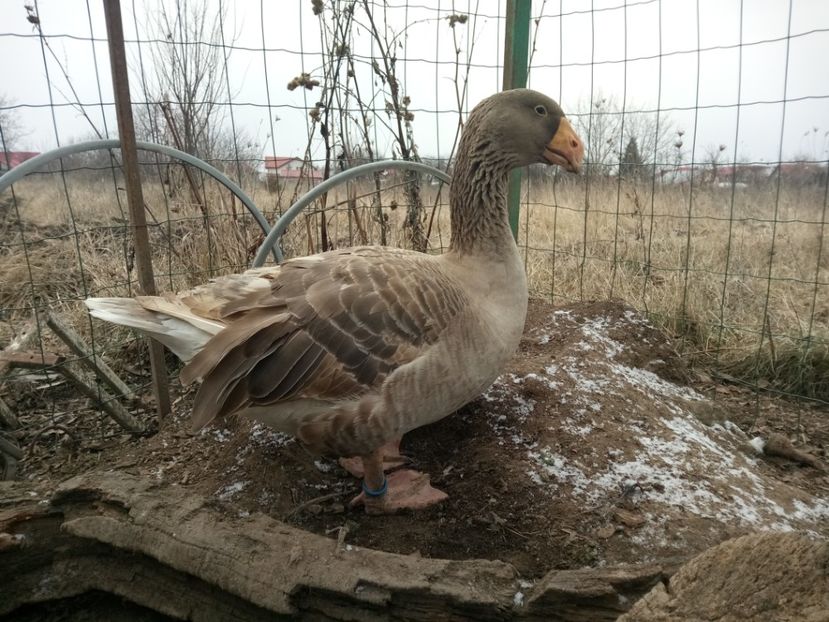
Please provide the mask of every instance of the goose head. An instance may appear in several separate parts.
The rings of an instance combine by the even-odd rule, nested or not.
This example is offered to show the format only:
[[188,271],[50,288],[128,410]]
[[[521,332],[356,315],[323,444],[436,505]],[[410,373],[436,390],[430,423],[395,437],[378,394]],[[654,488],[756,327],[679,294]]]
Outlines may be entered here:
[[[495,146],[507,168],[513,168],[538,163],[557,165],[570,172],[579,173],[584,155],[584,145],[557,102],[543,94],[530,89],[515,89],[498,93],[482,101],[470,115],[465,133],[476,138],[483,150],[489,151]],[[474,145],[470,145],[472,152],[476,150]]]
[[504,257],[506,252],[515,254],[515,243],[509,226],[506,196],[508,173],[512,169],[537,163],[559,166],[570,172],[579,172],[584,156],[584,145],[555,101],[539,92],[528,89],[517,89],[497,93],[481,101],[469,115],[460,140],[450,191],[450,217],[452,229],[449,249],[456,254],[487,254],[493,257]]

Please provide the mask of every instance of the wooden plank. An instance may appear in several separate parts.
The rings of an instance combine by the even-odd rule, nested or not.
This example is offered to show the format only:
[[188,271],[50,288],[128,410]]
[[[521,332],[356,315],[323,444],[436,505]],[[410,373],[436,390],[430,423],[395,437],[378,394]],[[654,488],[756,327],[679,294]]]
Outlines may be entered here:
[[0,353],[0,364],[5,363],[12,368],[43,369],[57,366],[65,360],[63,356],[52,353],[46,353],[26,351],[14,352],[7,352],[5,351]]
[[10,430],[17,430],[20,426],[19,421],[14,413],[4,400],[0,396],[0,426]]
[[[17,334],[13,340],[2,350],[2,353],[13,353],[18,352],[27,346],[34,337],[38,333],[35,321],[30,319]],[[10,363],[0,359],[0,376],[4,375],[10,367]]]
[[10,480],[14,480],[17,474],[17,470],[18,460],[6,454],[3,459],[3,468],[0,472],[0,479]]
[[47,313],[46,323],[50,328],[79,358],[80,363],[89,369],[115,392],[130,399],[135,397],[134,392],[100,357],[96,356],[77,333],[64,323],[55,314]]
[[12,368],[18,367],[30,369],[46,369],[51,368],[71,382],[80,390],[82,394],[91,399],[104,411],[123,427],[132,433],[139,434],[144,432],[144,425],[136,419],[118,402],[101,388],[89,382],[79,373],[70,366],[65,364],[65,357],[50,353],[22,352],[2,352],[0,356],[0,361],[8,362]]
[[118,402],[101,388],[89,383],[83,376],[67,365],[63,365],[55,369],[71,382],[87,397],[94,401],[96,405],[110,416],[126,430],[135,434],[140,434],[144,432],[145,426],[134,417]]
[[0,435],[0,451],[12,457],[13,459],[18,460],[22,459],[24,455],[22,451],[18,446],[7,439]]

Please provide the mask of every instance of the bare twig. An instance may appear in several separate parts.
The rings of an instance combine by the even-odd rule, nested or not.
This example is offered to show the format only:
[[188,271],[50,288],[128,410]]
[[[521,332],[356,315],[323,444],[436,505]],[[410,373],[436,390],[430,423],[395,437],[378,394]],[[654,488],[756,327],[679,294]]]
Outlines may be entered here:
[[353,491],[345,490],[330,493],[313,498],[299,504],[288,513],[285,518],[286,520],[302,512],[312,505],[324,502],[330,500],[340,498],[351,493]]

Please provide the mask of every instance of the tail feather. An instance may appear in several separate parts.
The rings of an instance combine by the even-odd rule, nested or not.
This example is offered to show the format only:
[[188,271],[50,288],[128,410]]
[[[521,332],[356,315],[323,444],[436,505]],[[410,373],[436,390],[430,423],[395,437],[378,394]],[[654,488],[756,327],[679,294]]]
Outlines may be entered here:
[[172,296],[167,297],[155,296],[139,296],[135,298],[144,309],[174,318],[180,319],[212,335],[216,334],[225,328],[225,324],[214,319],[210,319],[197,314],[180,299]]
[[[153,299],[149,297],[142,297],[142,303],[133,298],[89,298],[84,301],[92,316],[111,323],[135,329],[157,340],[166,346],[184,362],[188,362],[202,349],[212,336],[222,330],[223,324],[178,311],[174,317],[162,311],[151,310],[141,304]],[[161,305],[149,305],[157,308]]]

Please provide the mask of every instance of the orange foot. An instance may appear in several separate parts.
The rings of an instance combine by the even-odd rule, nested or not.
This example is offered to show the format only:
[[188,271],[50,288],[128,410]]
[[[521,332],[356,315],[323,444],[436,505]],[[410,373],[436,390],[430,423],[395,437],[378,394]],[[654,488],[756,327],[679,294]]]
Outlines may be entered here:
[[430,475],[407,469],[393,472],[386,476],[386,492],[380,496],[369,496],[363,491],[350,502],[351,507],[364,505],[367,514],[391,514],[403,509],[419,510],[441,502],[448,498],[447,494],[430,486]]
[[[402,455],[399,448],[401,439],[398,438],[387,443],[377,450],[381,453],[383,460],[383,470],[388,471],[411,462],[410,458]],[[357,478],[363,478],[365,475],[365,471],[362,457],[339,458],[339,464],[352,475]]]

